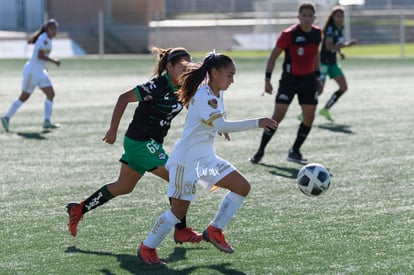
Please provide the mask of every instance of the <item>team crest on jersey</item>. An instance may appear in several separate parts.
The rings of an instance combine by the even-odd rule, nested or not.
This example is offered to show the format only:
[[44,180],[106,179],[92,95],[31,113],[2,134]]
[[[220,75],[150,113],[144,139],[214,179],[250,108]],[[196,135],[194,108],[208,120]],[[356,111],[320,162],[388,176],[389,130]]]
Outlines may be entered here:
[[44,45],[47,45],[48,43],[48,41],[46,39],[44,42]]
[[297,51],[297,54],[300,56],[304,55],[304,48],[303,47],[299,47]]
[[157,152],[159,159],[163,160],[167,158],[166,157],[165,153],[161,152]]
[[209,100],[208,101],[208,105],[215,109],[217,108],[218,104],[217,100],[214,98]]

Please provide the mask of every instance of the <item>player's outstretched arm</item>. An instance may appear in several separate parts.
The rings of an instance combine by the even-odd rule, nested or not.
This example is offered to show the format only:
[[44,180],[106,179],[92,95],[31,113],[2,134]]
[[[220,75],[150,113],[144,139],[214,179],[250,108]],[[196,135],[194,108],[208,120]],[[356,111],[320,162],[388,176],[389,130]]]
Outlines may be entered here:
[[277,122],[270,118],[259,118],[242,120],[234,121],[230,121],[226,120],[222,117],[216,119],[212,122],[214,127],[218,132],[225,133],[235,132],[248,130],[253,129],[258,127],[260,128],[264,128],[275,129],[277,126]]
[[112,144],[116,141],[117,131],[122,117],[128,104],[129,103],[138,101],[138,99],[133,89],[130,90],[120,95],[116,104],[113,111],[110,127],[102,140],[108,143],[108,144]]

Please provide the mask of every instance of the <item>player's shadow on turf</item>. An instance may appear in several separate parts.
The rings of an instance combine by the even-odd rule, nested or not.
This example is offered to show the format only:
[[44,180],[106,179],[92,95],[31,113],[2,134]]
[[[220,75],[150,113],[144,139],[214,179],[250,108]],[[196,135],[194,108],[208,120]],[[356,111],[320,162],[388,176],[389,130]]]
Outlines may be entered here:
[[48,139],[43,135],[52,132],[49,130],[44,130],[40,132],[18,132],[16,133],[17,135],[27,139],[42,140]]
[[[228,274],[245,275],[245,273],[228,267],[230,263],[225,263],[217,265],[194,266],[178,270],[170,269],[167,264],[163,266],[157,265],[148,265],[141,262],[136,255],[128,254],[118,254],[107,252],[86,250],[80,249],[75,246],[71,246],[66,249],[65,253],[76,253],[91,254],[99,256],[111,256],[116,258],[120,264],[120,267],[128,271],[132,274],[141,274],[145,271],[145,274],[166,274],[170,275],[192,274],[197,269],[202,268],[215,270],[224,274]],[[202,247],[191,248],[175,247],[173,252],[166,258],[161,258],[162,261],[169,263],[181,260],[186,259],[186,250],[204,249]],[[116,274],[108,269],[102,267],[102,269],[97,270],[103,274]]]
[[274,168],[276,170],[270,171],[269,172],[270,174],[287,178],[296,178],[296,177],[299,170],[300,169],[288,167],[283,167],[275,165],[272,165],[264,163],[258,163],[258,165],[259,165],[270,168]]
[[349,125],[338,124],[332,123],[325,123],[327,124],[318,125],[317,127],[321,129],[329,130],[329,131],[341,133],[348,134],[354,134],[354,133],[350,128],[352,127]]

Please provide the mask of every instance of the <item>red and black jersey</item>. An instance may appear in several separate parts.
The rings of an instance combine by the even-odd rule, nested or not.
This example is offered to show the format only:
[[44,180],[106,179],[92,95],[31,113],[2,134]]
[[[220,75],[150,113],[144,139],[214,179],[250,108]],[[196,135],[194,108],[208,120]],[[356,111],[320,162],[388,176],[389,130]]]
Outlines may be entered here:
[[286,73],[294,75],[308,75],[313,73],[315,69],[316,56],[318,56],[318,50],[322,39],[321,36],[321,29],[313,24],[310,32],[304,32],[298,23],[288,28],[282,32],[276,43],[276,46],[284,51],[285,55],[283,65],[283,73]]

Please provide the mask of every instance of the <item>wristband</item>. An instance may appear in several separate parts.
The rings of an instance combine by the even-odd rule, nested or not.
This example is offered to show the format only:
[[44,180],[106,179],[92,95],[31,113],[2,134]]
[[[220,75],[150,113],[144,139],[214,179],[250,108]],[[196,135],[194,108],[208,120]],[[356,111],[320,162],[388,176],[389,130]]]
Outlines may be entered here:
[[272,72],[270,71],[266,71],[265,74],[265,80],[270,80],[272,75]]

